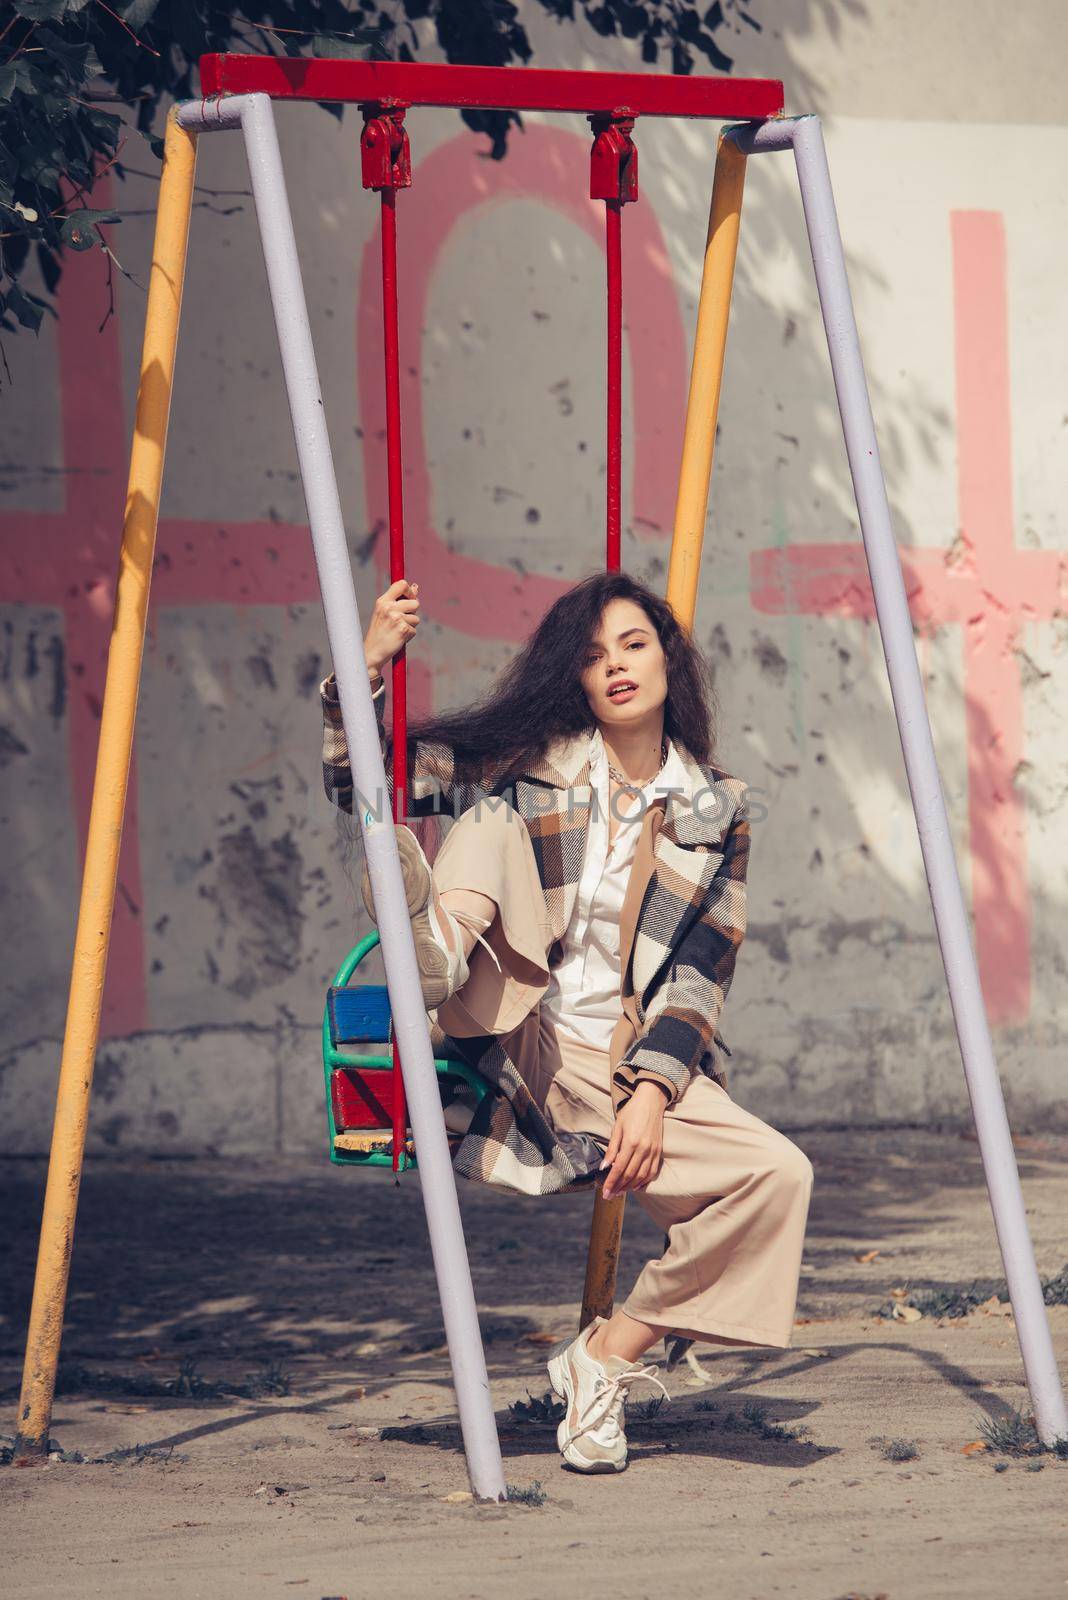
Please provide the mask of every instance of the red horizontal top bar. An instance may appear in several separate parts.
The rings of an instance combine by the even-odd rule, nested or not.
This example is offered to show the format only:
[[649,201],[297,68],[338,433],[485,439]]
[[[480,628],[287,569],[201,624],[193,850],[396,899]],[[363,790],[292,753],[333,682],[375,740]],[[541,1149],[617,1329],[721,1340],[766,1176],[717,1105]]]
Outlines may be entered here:
[[489,67],[210,53],[199,59],[202,95],[266,93],[272,98],[343,102],[369,102],[391,97],[412,105],[529,111],[608,112],[624,107],[637,115],[724,119],[753,119],[773,116],[784,110],[783,85],[777,80],[634,73],[623,74],[510,67]]

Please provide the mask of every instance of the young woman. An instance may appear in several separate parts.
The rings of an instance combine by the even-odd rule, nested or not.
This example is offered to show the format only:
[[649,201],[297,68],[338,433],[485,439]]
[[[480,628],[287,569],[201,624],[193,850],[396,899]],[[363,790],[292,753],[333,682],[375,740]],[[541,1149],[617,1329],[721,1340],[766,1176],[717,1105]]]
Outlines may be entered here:
[[[744,784],[713,763],[712,695],[705,661],[664,600],[625,573],[586,577],[556,602],[480,703],[409,729],[409,816],[444,812],[456,818],[431,868],[412,830],[396,827],[422,985],[432,1024],[461,1049],[498,1090],[480,1104],[455,1157],[460,1173],[497,1186],[540,1194],[601,1177],[606,1197],[631,1191],[668,1236],[664,1255],[647,1263],[622,1307],[595,1321],[549,1363],[550,1381],[567,1406],[557,1439],[566,1462],[584,1472],[622,1471],[628,1458],[622,1417],[628,1388],[639,1379],[660,1382],[641,1356],[668,1334],[710,1343],[786,1347],[790,1342],[813,1173],[801,1149],[731,1100],[719,1065],[717,1025],[744,932],[749,830]],[[384,667],[420,626],[418,586],[401,578],[376,601],[364,642],[388,773],[393,749],[384,725]],[[354,791],[333,674],[322,683],[325,785],[334,803],[351,812]],[[365,870],[364,903],[375,913]]]

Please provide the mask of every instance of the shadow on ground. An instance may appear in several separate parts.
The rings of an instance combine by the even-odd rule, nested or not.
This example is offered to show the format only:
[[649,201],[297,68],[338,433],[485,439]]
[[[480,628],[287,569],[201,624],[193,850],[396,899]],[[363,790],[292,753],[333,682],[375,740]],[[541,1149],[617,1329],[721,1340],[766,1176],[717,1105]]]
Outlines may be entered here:
[[[416,1174],[401,1180],[291,1159],[229,1167],[217,1161],[91,1161],[83,1184],[58,1393],[184,1400],[194,1404],[302,1392],[355,1375],[373,1393],[408,1375],[433,1386],[449,1386],[443,1334]],[[899,1286],[960,1288],[1001,1275],[976,1145],[958,1132],[883,1130],[797,1134],[817,1169],[794,1343],[818,1342],[818,1323],[827,1318],[871,1317]],[[539,1346],[573,1327],[583,1275],[590,1199],[584,1192],[535,1202],[461,1184],[461,1198],[491,1377],[515,1372],[517,1350],[525,1354],[537,1388]],[[45,1175],[43,1161],[0,1161],[0,1209],[6,1220],[0,1265],[0,1376],[9,1401],[17,1380],[26,1323]],[[629,1201],[619,1282],[623,1292],[662,1239],[634,1196]],[[1024,1184],[1039,1196],[1064,1173],[1068,1139],[1051,1136],[1020,1152]],[[929,1363],[947,1385],[972,1388],[978,1380],[910,1336],[910,1359]],[[743,1386],[758,1375],[764,1352],[732,1352],[730,1360]],[[1054,1213],[1039,1248],[1049,1272],[1063,1264]],[[712,1372],[719,1358],[706,1346],[700,1359]],[[1041,1236],[1043,1207],[1031,1206]],[[888,1347],[899,1325],[886,1322]]]

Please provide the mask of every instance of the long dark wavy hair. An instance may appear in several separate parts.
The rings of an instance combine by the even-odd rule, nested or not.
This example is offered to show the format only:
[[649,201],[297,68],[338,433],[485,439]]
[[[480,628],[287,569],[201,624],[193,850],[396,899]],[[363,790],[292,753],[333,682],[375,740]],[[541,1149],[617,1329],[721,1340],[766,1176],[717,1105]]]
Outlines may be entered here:
[[457,777],[474,782],[490,766],[501,774],[518,773],[537,761],[555,738],[593,732],[596,723],[580,679],[589,646],[606,606],[614,599],[634,600],[645,612],[657,634],[666,659],[667,698],[664,708],[664,733],[703,766],[713,762],[718,708],[711,666],[663,599],[646,584],[623,572],[596,573],[579,581],[550,607],[530,638],[477,703],[408,725],[410,764],[416,742],[438,742],[453,748]]

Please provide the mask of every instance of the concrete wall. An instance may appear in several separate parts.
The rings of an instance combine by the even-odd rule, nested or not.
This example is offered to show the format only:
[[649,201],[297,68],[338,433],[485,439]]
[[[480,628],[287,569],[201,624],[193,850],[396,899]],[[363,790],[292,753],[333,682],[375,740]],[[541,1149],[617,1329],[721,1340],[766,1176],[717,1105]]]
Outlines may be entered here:
[[[949,811],[1003,1077],[1016,1124],[1062,1121],[1066,769],[1057,721],[1068,613],[1062,567],[1068,310],[1062,291],[1068,145],[1059,75],[1068,21],[1054,5],[767,3],[763,33],[738,25],[737,72],[784,78],[789,110],[822,113]],[[203,140],[179,372],[91,1135],[94,1150],[236,1153],[318,1147],[324,1131],[317,1032],[326,982],[366,923],[351,840],[320,788],[317,681],[330,667],[240,140]],[[966,1096],[848,479],[791,162],[767,156],[751,164],[698,618],[700,637],[718,667],[722,763],[762,792],[768,815],[754,830],[748,937],[724,1016],[736,1097],[780,1125],[967,1117]],[[554,596],[600,562],[603,549],[603,267],[597,214],[585,199],[588,132],[582,118],[530,118],[498,166],[451,113],[412,115],[416,188],[401,200],[410,564],[427,614],[409,670],[414,709],[463,703],[485,686]],[[3,965],[0,969],[0,1150],[35,1154],[49,1139],[112,599],[155,188],[134,176],[117,187],[115,315],[98,254],[68,261],[58,327],[8,341],[0,477],[0,729]],[[374,200],[357,189],[357,118],[288,107],[279,118],[362,608],[387,584]],[[658,122],[639,126],[643,202],[626,215],[628,312],[624,565],[662,584],[716,130]],[[628,49],[534,19],[541,64],[627,68]]]

